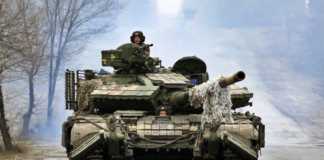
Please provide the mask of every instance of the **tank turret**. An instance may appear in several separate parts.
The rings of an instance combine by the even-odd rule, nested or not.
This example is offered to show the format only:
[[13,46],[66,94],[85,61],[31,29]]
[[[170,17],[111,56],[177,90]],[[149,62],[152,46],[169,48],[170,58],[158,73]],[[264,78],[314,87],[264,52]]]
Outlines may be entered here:
[[[230,97],[231,95],[232,107],[230,108],[234,109],[247,106],[251,106],[253,104],[252,103],[248,101],[253,97],[253,94],[246,89],[248,88],[242,88],[231,84],[241,81],[245,79],[245,74],[243,71],[239,71],[231,76],[225,77],[221,77],[214,86],[218,84],[221,88],[229,87]],[[164,100],[169,102],[169,103],[177,107],[189,106],[188,105],[190,97],[190,93],[194,89],[189,89],[187,90],[183,90],[171,92],[168,96],[168,98]],[[193,88],[198,88],[201,84],[197,85]],[[197,107],[202,107],[200,106],[194,106]]]

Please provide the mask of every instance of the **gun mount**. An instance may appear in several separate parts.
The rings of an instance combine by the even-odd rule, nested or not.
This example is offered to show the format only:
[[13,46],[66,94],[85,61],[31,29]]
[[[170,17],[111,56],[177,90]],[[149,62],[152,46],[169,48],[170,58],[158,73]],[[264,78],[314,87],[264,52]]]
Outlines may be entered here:
[[153,72],[156,70],[156,66],[160,65],[161,61],[157,58],[150,57],[145,54],[145,49],[150,47],[154,45],[153,44],[149,44],[141,46],[142,47],[137,47],[132,44],[129,43],[127,44],[122,45],[115,50],[103,50],[102,53],[102,65],[105,66],[109,66],[113,67],[116,71],[117,74],[138,74],[142,73]]

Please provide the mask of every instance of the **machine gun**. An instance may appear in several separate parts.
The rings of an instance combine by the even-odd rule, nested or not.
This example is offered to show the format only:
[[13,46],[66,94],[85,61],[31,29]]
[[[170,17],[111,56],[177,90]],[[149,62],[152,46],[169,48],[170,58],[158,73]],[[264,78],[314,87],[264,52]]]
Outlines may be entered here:
[[157,58],[150,57],[150,56],[145,53],[145,52],[148,48],[153,46],[153,44],[146,44],[142,46],[138,47],[130,43],[129,43],[122,45],[115,50],[104,50],[100,53],[102,53],[102,65],[105,66],[109,66],[113,67],[116,71],[116,73],[123,74],[133,74],[142,73],[153,72],[156,68],[156,66],[161,65],[161,61]]
[[138,48],[145,51],[147,49],[148,49],[154,45],[155,44],[145,44],[139,47]]

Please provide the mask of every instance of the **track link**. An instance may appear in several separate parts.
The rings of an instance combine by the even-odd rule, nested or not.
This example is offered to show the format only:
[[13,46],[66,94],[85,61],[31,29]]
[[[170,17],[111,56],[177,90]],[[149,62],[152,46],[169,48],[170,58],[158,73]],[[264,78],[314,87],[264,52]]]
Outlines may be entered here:
[[85,159],[88,160],[105,160],[105,157],[102,149],[97,149],[95,150],[91,153],[92,154],[87,155]]
[[242,159],[235,153],[231,150],[230,149],[226,149],[223,153],[224,160],[244,160]]

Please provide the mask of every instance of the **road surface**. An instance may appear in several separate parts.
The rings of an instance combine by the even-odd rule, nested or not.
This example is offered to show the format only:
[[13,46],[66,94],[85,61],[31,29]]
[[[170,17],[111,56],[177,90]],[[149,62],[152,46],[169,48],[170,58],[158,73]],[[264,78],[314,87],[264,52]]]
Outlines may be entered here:
[[[299,145],[279,146],[268,146],[262,150],[259,160],[324,160],[324,145],[310,145],[303,144]],[[67,160],[65,153],[63,148],[56,144],[50,143],[25,143],[23,146],[24,153],[0,153],[0,160]]]

